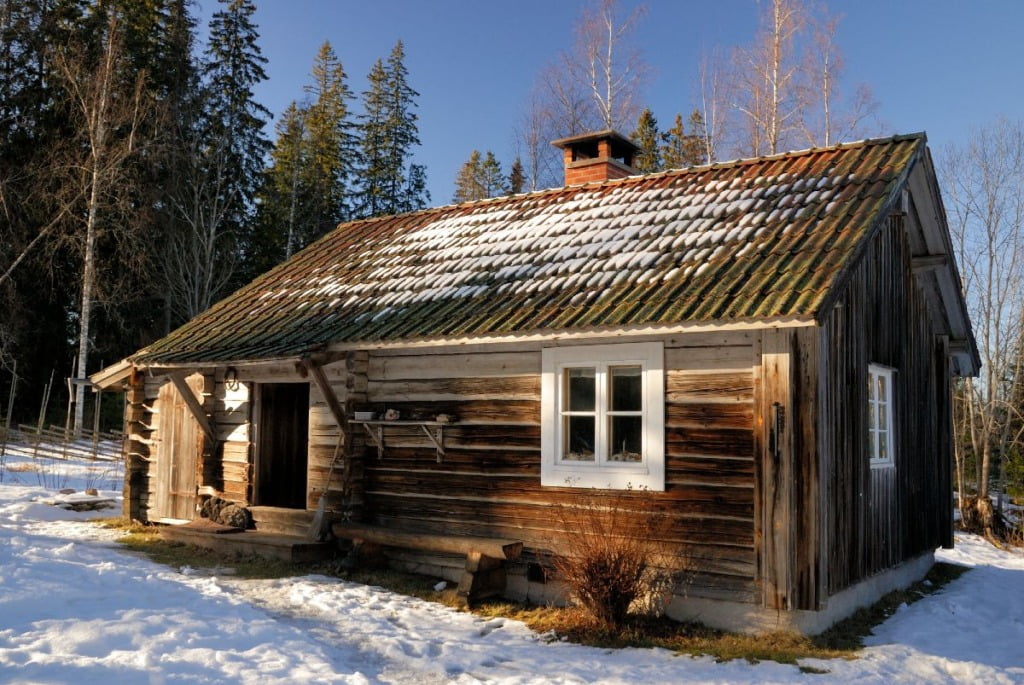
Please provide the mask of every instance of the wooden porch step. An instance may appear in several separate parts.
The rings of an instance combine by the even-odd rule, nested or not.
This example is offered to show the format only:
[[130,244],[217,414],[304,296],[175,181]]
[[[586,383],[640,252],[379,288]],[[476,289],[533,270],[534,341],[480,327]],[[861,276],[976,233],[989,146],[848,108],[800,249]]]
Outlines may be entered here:
[[265,506],[253,506],[249,508],[253,518],[255,529],[262,533],[277,533],[302,537],[306,537],[313,520],[315,512],[310,510]]
[[331,558],[335,554],[336,544],[329,542],[313,542],[304,536],[270,533],[250,530],[227,534],[207,530],[201,527],[191,527],[187,525],[161,527],[161,536],[165,539],[210,549],[221,553],[238,556],[256,556],[264,558],[278,559],[294,563],[302,563],[319,561]]

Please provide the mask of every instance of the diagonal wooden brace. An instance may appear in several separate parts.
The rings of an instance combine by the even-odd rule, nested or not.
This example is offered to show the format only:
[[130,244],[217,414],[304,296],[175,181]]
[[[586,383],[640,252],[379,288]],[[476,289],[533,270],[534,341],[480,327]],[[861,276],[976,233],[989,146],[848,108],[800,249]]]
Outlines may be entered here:
[[217,441],[217,434],[211,421],[203,409],[201,401],[197,397],[186,381],[184,375],[179,373],[170,373],[169,378],[177,390],[200,427],[212,445],[216,445]]

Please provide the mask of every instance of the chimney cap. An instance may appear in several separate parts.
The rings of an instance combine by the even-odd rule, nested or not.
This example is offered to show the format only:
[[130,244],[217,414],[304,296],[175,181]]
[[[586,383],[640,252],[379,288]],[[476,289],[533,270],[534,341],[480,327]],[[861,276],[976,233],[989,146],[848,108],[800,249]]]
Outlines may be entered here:
[[597,141],[603,139],[607,139],[612,143],[613,156],[632,158],[641,149],[632,140],[612,129],[575,135],[555,140],[550,143],[554,146],[563,149]]

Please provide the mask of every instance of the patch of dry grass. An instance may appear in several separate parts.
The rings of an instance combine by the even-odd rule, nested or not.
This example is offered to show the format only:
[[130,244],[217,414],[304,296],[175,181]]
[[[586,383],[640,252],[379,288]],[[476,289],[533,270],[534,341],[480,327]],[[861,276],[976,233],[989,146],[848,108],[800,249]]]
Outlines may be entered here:
[[[863,609],[819,636],[809,637],[791,633],[777,632],[751,636],[720,631],[698,624],[680,623],[664,617],[629,616],[620,626],[611,626],[578,607],[530,606],[507,601],[490,601],[476,607],[471,612],[484,617],[504,617],[523,622],[536,632],[553,641],[564,639],[571,642],[604,648],[659,647],[682,654],[711,656],[720,661],[743,659],[751,662],[770,661],[798,665],[800,659],[855,659],[865,637],[904,603],[909,604],[938,591],[969,568],[939,562],[935,565],[924,580],[907,589],[888,594],[873,606]],[[337,561],[297,564],[252,557],[229,557],[214,551],[162,539],[158,528],[119,518],[97,520],[103,527],[123,529],[126,534],[120,541],[125,547],[171,567],[218,568],[230,567],[238,578],[280,578],[316,573],[384,589],[457,608],[462,608],[453,583],[441,591],[433,589],[438,579],[391,570],[369,569],[342,569]],[[828,672],[811,666],[799,666],[806,673]]]

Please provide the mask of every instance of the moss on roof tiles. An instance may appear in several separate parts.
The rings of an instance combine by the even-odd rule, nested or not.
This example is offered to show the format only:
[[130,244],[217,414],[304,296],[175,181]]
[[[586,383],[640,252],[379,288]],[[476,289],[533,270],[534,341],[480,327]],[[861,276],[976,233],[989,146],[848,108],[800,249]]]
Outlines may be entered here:
[[347,223],[133,357],[139,363],[207,362],[296,356],[333,342],[390,341],[451,336],[468,337],[542,329],[560,330],[773,316],[813,316],[845,267],[855,257],[925,146],[922,134],[869,141],[495,199]]

